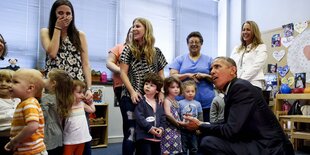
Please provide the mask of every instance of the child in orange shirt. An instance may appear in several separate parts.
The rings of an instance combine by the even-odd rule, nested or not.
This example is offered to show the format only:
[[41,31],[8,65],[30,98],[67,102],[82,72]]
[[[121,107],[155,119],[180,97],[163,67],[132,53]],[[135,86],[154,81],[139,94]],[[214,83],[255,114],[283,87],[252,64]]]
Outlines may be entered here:
[[38,101],[35,97],[41,97],[42,90],[44,86],[43,77],[41,73],[37,70],[33,69],[19,69],[13,76],[13,84],[11,89],[12,97],[20,98],[21,102],[17,106],[13,117],[10,134],[12,139],[5,146],[6,151],[14,151],[14,155],[21,155],[19,154],[28,155],[39,154],[43,155],[47,154],[45,145],[43,141],[44,135],[44,119],[42,110]]

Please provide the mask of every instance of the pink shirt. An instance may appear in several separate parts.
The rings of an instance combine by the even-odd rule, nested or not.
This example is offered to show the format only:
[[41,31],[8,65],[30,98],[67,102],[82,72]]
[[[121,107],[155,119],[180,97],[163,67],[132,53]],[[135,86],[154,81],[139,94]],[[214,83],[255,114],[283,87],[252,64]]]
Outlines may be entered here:
[[[119,58],[125,46],[124,44],[117,44],[116,46],[111,49],[110,48],[109,54],[110,52],[114,54],[116,58],[116,62],[115,63],[118,67],[119,65]],[[114,87],[118,87],[122,86],[123,83],[120,77],[120,74],[115,74],[114,72],[112,76],[113,82],[113,87],[116,88]]]

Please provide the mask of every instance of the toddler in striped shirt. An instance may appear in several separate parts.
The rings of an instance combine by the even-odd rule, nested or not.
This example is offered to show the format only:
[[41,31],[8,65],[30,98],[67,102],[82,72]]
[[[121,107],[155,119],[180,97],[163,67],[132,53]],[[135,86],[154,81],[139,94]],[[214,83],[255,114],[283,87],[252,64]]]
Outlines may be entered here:
[[20,98],[21,102],[17,106],[12,121],[10,134],[12,139],[5,146],[6,151],[14,151],[14,155],[21,155],[19,154],[28,155],[39,154],[43,155],[47,154],[45,145],[43,141],[44,135],[44,119],[42,110],[38,101],[35,97],[41,97],[42,90],[44,86],[43,78],[42,74],[38,70],[32,69],[19,69],[14,73],[12,83],[13,81],[12,87],[10,91],[12,93],[12,97]]

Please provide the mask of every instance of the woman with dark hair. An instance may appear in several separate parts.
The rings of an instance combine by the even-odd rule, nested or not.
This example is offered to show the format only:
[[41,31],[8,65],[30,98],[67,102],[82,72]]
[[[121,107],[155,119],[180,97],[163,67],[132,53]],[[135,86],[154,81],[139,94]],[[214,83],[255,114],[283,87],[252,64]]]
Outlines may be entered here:
[[[49,23],[48,28],[41,28],[41,39],[42,45],[46,53],[46,59],[45,72],[47,73],[54,68],[65,70],[72,78],[78,80],[86,82],[85,102],[92,102],[91,81],[91,71],[88,58],[88,51],[86,37],[84,32],[78,30],[75,25],[75,17],[74,10],[73,6],[69,0],[56,0],[52,6],[50,14]],[[90,141],[85,144],[84,154],[91,154]]]
[[85,82],[87,86],[86,96],[87,100],[92,98],[92,94],[90,90],[91,84],[91,74],[88,57],[88,52],[86,38],[85,33],[76,29],[75,22],[74,10],[72,5],[70,1],[66,0],[56,0],[53,5],[51,9],[50,15],[49,24],[48,28],[41,28],[41,40],[43,47],[46,52],[46,72],[49,72],[51,69],[56,68],[64,70],[69,73],[69,74],[73,79],[77,79]]
[[[199,101],[202,107],[203,111],[203,120],[209,123],[209,115],[210,111],[211,103],[215,95],[214,96],[213,86],[210,73],[212,58],[209,56],[201,53],[201,48],[203,44],[203,38],[200,32],[194,31],[187,36],[186,41],[188,47],[189,53],[184,54],[176,57],[169,67],[170,71],[170,75],[176,77],[182,81],[193,80],[197,83],[197,89],[196,93],[195,100]],[[178,97],[177,100],[185,99],[183,97]]]
[[7,54],[7,48],[6,43],[2,35],[0,33],[0,59],[3,60],[4,60],[4,56],[8,55]]

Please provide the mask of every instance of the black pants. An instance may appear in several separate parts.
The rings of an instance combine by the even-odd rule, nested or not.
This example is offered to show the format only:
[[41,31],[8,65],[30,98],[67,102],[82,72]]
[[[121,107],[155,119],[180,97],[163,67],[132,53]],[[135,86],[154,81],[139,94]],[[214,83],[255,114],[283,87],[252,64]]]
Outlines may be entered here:
[[277,155],[294,155],[294,152],[293,147],[289,140],[283,140],[273,141],[274,144],[271,144],[270,147],[266,146],[260,142],[255,140],[246,142],[234,141],[232,141],[212,136],[207,136],[202,139],[200,146],[201,151],[199,155],[206,155],[204,154],[211,155],[268,155],[272,154]]
[[63,147],[58,147],[56,148],[51,150],[47,150],[48,154],[49,155],[62,155],[63,153]]
[[183,155],[187,155],[188,153],[186,152],[189,152],[189,155],[196,155],[198,150],[198,138],[195,132],[196,131],[189,131],[185,129],[182,129],[181,131],[181,135],[182,147]]
[[122,116],[123,122],[123,137],[124,135],[122,146],[122,155],[133,155],[135,150],[135,141],[134,134],[135,130],[136,122],[135,118],[133,116],[134,110],[136,105],[132,103],[131,98],[126,96],[123,96],[121,99],[120,108]]
[[118,87],[115,87],[114,89],[115,99],[117,99],[113,102],[117,102],[119,103],[114,105],[119,105],[121,101],[121,100],[122,86]]
[[134,155],[161,155],[161,153],[160,142],[154,142],[146,140],[141,139],[143,140],[138,140],[136,143],[136,154]]
[[201,109],[203,110],[203,121],[205,122],[209,122],[210,120],[210,108]]

